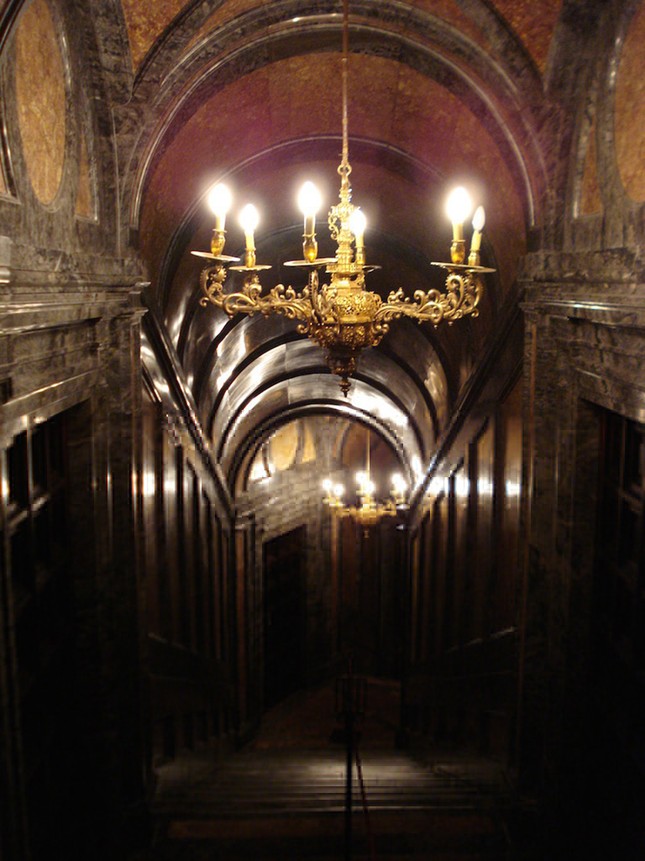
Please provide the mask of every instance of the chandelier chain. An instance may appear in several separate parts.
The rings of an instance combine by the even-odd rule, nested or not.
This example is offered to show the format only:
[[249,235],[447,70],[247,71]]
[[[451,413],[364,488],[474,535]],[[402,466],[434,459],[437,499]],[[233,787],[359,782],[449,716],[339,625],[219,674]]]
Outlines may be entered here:
[[342,154],[341,167],[347,168],[349,164],[348,121],[348,73],[349,51],[349,27],[348,0],[343,0],[343,42],[342,65],[342,97]]

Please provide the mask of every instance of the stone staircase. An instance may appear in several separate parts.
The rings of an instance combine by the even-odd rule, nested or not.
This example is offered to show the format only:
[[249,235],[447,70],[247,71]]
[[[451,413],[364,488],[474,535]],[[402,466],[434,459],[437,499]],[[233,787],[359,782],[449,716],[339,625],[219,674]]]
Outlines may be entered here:
[[353,771],[351,853],[347,854],[345,807],[346,755],[337,723],[334,731],[335,689],[329,684],[301,692],[264,714],[259,732],[243,750],[225,755],[204,751],[188,754],[158,769],[156,790],[152,808],[156,830],[152,849],[127,861],[327,861],[335,859],[378,861],[542,861],[538,854],[517,848],[518,810],[502,769],[495,762],[464,755],[415,754],[395,748],[399,720],[400,692],[397,684],[370,678],[366,713],[362,722],[360,752],[369,815],[365,817],[355,767]]
[[[203,756],[182,760],[160,769],[154,808],[158,836],[147,860],[226,861],[230,859],[328,859],[345,857],[345,755],[342,748],[324,750],[246,750],[219,761]],[[447,861],[504,861],[513,857],[505,825],[511,797],[500,772],[488,763],[452,760],[425,762],[400,751],[371,750],[362,754],[362,768],[369,815],[364,814],[358,782],[354,768],[351,857]]]

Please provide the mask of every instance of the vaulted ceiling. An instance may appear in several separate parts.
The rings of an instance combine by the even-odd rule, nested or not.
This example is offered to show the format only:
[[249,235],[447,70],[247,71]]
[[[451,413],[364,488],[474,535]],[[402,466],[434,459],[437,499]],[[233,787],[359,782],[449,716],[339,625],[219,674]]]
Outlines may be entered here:
[[[318,182],[327,207],[337,202],[341,125],[340,91],[342,4],[337,0],[230,0],[201,2],[122,0],[123,32],[127,32],[133,88],[120,113],[121,163],[125,165],[124,212],[149,270],[152,294],[166,323],[196,401],[198,411],[226,472],[250,443],[304,410],[343,413],[371,424],[398,453],[407,468],[426,465],[512,290],[529,237],[540,225],[541,200],[546,180],[550,113],[544,98],[552,46],[558,35],[561,0],[527,3],[523,0],[354,0],[350,3],[349,128],[353,199],[368,216],[367,259],[383,267],[369,276],[368,286],[384,295],[400,286],[408,292],[441,285],[441,276],[429,261],[447,259],[451,235],[443,206],[448,190],[464,183],[488,212],[482,262],[498,270],[488,281],[479,317],[436,328],[407,321],[395,323],[379,348],[365,351],[347,400],[326,367],[321,350],[295,331],[295,324],[280,318],[229,318],[217,308],[199,306],[199,263],[190,249],[208,250],[213,223],[204,197],[214,182],[224,178],[234,191],[235,209],[252,200],[262,213],[257,233],[258,261],[275,267],[262,278],[267,287],[279,282],[303,286],[280,262],[300,256],[302,226],[295,195],[305,177]],[[240,253],[244,239],[233,217],[228,222],[227,254]],[[331,254],[322,221],[319,233],[322,254]]]

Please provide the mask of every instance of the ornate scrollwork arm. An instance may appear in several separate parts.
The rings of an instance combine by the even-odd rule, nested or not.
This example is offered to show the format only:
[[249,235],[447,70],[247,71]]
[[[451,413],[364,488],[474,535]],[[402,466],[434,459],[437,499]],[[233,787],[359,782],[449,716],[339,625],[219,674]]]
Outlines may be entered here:
[[430,321],[435,327],[443,320],[451,323],[468,315],[475,317],[479,314],[478,306],[483,290],[483,280],[478,269],[466,267],[446,267],[448,271],[445,284],[445,292],[434,289],[428,291],[416,290],[412,298],[405,296],[403,290],[392,291],[377,313],[376,319],[383,322],[406,316],[416,319],[420,322]]
[[204,295],[200,299],[200,305],[206,307],[210,302],[221,308],[223,297],[223,284],[227,276],[227,272],[226,268],[222,263],[212,267],[203,268],[200,274],[200,286]]
[[279,284],[272,288],[267,295],[263,296],[258,272],[246,272],[241,292],[225,293],[223,288],[227,273],[225,266],[219,265],[204,269],[200,276],[200,285],[204,294],[199,301],[205,307],[209,302],[222,309],[230,318],[239,312],[251,316],[259,312],[266,316],[272,313],[278,313],[292,320],[304,320],[306,325],[312,314],[312,304],[309,299],[309,287],[305,288],[301,293],[297,293],[292,287]]
[[[347,237],[351,234],[343,229],[339,233],[339,257],[313,261],[290,261],[287,265],[308,266],[310,271],[307,286],[298,293],[293,287],[279,284],[263,295],[258,272],[271,267],[256,265],[232,266],[232,270],[245,274],[241,291],[225,293],[224,286],[227,276],[226,262],[237,258],[218,258],[202,252],[193,253],[216,260],[216,264],[201,271],[200,284],[203,294],[199,302],[205,306],[210,302],[230,316],[241,313],[251,316],[257,313],[267,316],[273,313],[298,322],[297,331],[320,345],[325,351],[329,368],[341,378],[340,387],[346,396],[350,386],[348,378],[355,372],[359,353],[364,349],[377,346],[388,331],[392,320],[405,316],[437,326],[443,319],[450,323],[468,315],[477,316],[479,303],[483,290],[483,273],[495,271],[477,265],[437,264],[447,270],[445,289],[417,290],[411,299],[400,289],[390,292],[385,303],[378,294],[365,290],[365,265],[352,262]],[[318,270],[324,265],[331,276],[330,283],[320,285]]]

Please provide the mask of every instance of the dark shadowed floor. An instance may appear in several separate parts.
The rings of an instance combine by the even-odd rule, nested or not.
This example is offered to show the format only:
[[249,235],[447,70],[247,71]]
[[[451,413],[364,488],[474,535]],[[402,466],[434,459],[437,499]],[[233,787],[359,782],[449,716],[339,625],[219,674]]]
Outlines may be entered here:
[[511,821],[514,817],[513,798],[501,767],[492,761],[396,749],[400,698],[398,684],[369,678],[365,716],[360,733],[359,754],[362,782],[353,768],[351,838],[347,844],[346,789],[346,749],[336,716],[335,685],[325,685],[293,695],[266,714],[256,738],[237,752],[225,755],[194,751],[159,769],[154,806],[156,833],[154,847],[139,859],[192,861],[258,858],[279,859],[385,858],[412,861],[493,861],[538,857],[513,846]]

